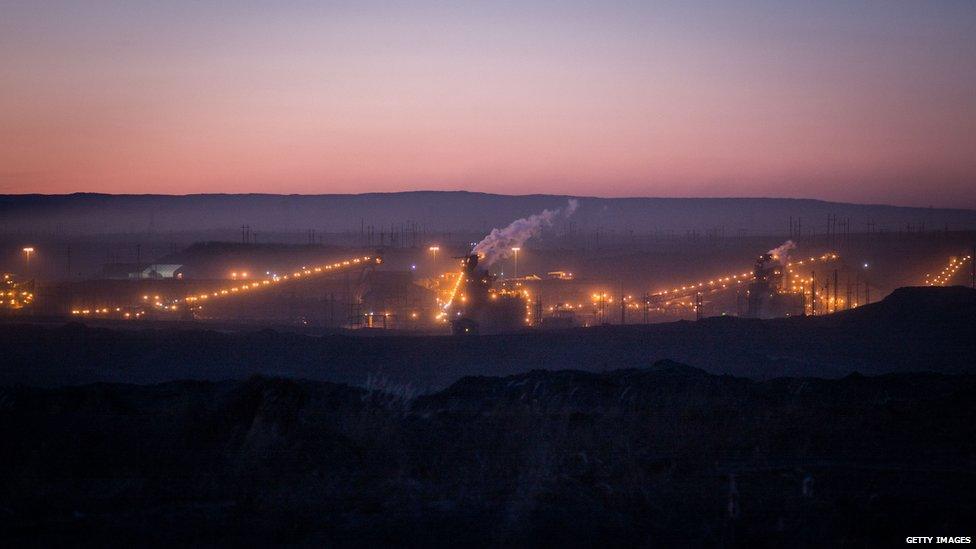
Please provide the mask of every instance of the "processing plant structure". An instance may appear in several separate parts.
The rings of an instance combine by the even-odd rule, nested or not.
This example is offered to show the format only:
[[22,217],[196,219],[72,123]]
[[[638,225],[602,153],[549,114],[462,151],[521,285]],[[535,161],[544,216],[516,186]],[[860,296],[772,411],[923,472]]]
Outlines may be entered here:
[[479,257],[475,253],[460,258],[462,263],[461,294],[448,305],[454,308],[451,320],[452,332],[457,335],[484,333],[496,333],[516,330],[526,325],[526,297],[521,291],[497,290],[492,287],[496,277],[483,268],[479,268]]
[[804,294],[790,291],[789,282],[786,270],[777,257],[770,253],[759,255],[755,263],[753,271],[753,278],[745,295],[745,307],[740,300],[739,309],[740,316],[747,318],[758,318],[765,319],[792,316],[803,315],[805,310]]

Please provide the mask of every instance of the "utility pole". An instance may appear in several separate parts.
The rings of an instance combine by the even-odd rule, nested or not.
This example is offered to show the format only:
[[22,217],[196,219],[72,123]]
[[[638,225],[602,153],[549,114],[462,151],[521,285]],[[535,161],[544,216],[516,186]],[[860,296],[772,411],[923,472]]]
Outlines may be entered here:
[[844,309],[847,310],[851,308],[851,285],[850,274],[849,271],[846,275],[846,295],[845,300]]
[[352,295],[350,289],[350,280],[348,271],[346,271],[343,276],[344,282],[343,300],[345,301],[344,313],[345,319],[341,319],[342,324],[350,323],[353,317],[353,313]]
[[695,297],[695,301],[696,321],[700,321],[703,317],[702,306],[703,306],[702,299],[702,292],[697,292]]
[[336,327],[335,316],[335,294],[332,292],[330,292],[329,297],[329,325],[332,329]]
[[833,310],[835,313],[838,309],[837,305],[838,297],[838,270],[834,268],[833,273]]
[[649,295],[645,292],[642,296],[642,320],[644,324],[647,324],[649,320]]
[[535,322],[537,326],[541,326],[543,317],[543,304],[541,295],[541,291],[537,294],[535,306],[536,310],[536,317]]
[[626,307],[625,296],[621,292],[620,301],[620,324],[622,325],[626,324]]
[[816,292],[816,284],[815,271],[811,271],[811,315],[815,317],[817,313],[816,309],[817,305]]
[[830,299],[830,281],[829,276],[825,284],[825,293],[826,303],[822,310],[826,314],[830,314],[831,310],[830,311],[831,306]]

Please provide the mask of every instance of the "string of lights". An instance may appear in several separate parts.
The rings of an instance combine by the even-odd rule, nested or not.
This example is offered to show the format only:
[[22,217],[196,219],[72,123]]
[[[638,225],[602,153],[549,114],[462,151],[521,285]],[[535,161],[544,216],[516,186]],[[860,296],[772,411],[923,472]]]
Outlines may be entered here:
[[32,304],[34,299],[34,295],[31,284],[27,282],[17,282],[11,274],[3,274],[3,286],[0,290],[0,308],[13,309],[21,309]]
[[[728,287],[733,284],[740,284],[751,280],[752,273],[747,271],[742,273],[730,274],[717,277],[704,281],[704,280],[686,284],[669,289],[660,290],[651,294],[652,297],[673,296],[685,295],[686,292],[696,292],[706,289],[723,289]],[[818,257],[811,257],[808,259],[787,262],[785,265],[788,271],[792,272],[792,267],[835,260],[839,257],[836,253],[826,253]]]
[[312,267],[304,266],[290,274],[274,275],[267,279],[244,282],[239,285],[220,288],[210,291],[180,298],[166,299],[159,295],[143,295],[141,305],[134,307],[102,307],[71,310],[71,314],[80,316],[121,314],[123,318],[129,319],[142,318],[149,310],[164,311],[177,311],[183,306],[195,306],[211,300],[220,300],[253,293],[267,287],[273,287],[291,281],[306,279],[319,275],[324,275],[347,268],[366,265],[371,262],[378,264],[382,261],[380,257],[364,256]]
[[924,280],[925,286],[946,286],[963,265],[972,259],[972,255],[966,255],[961,258],[955,257],[951,257],[947,266],[934,276],[926,273]]

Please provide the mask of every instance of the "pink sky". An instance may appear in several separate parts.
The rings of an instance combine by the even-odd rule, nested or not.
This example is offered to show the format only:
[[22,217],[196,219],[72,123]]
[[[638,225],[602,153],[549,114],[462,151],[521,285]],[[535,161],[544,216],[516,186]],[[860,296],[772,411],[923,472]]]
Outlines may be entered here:
[[429,189],[462,189],[506,193],[551,193],[608,196],[789,196],[860,202],[976,207],[976,12],[965,2],[887,3],[857,9],[823,2],[791,5],[746,2],[717,9],[606,3],[303,5],[223,11],[198,5],[129,3],[98,7],[15,4],[0,24],[0,193],[65,192],[156,193],[235,192],[332,193]]

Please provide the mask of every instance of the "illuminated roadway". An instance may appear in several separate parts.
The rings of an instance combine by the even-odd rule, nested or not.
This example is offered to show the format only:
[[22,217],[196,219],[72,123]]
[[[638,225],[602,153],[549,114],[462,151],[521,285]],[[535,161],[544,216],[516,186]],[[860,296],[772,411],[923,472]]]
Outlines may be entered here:
[[70,312],[78,316],[107,315],[113,312],[120,313],[123,318],[132,319],[143,317],[146,313],[145,308],[150,308],[160,311],[177,311],[182,307],[215,300],[229,299],[255,293],[267,288],[277,287],[290,281],[298,281],[343,271],[352,268],[382,263],[381,257],[362,256],[312,267],[305,266],[289,274],[217,289],[183,298],[165,299],[158,296],[143,295],[143,303],[136,307],[144,310],[136,311],[122,310],[133,308],[129,306],[103,307],[91,309],[75,309]]
[[964,264],[972,260],[972,255],[967,255],[960,258],[954,257],[950,258],[948,264],[934,277],[926,273],[924,281],[926,286],[947,286],[953,277]]

